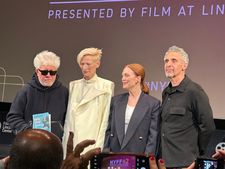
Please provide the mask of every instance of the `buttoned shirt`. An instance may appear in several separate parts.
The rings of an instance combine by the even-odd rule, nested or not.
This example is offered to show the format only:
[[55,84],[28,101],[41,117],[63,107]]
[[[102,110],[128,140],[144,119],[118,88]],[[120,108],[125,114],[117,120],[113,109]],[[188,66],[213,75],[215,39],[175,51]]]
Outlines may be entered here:
[[199,85],[192,81],[186,76],[185,77],[182,82],[176,87],[172,87],[171,82],[169,85],[163,92],[162,97],[162,112],[161,117],[162,121],[161,128],[161,145],[162,157],[165,161],[167,167],[185,167],[190,165],[195,159],[199,155],[203,155],[205,152],[211,135],[215,128],[212,112],[208,97],[204,91]]

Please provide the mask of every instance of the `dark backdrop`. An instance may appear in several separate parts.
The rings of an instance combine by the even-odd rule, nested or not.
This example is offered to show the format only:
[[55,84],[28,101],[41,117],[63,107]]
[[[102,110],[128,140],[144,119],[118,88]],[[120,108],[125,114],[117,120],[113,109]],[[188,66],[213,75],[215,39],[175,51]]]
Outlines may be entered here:
[[1,1],[0,8],[0,91],[1,101],[11,102],[21,85],[29,80],[34,72],[33,59],[37,53],[45,49],[53,51],[61,57],[61,67],[59,72],[61,81],[67,86],[70,80],[81,78],[81,74],[78,66],[75,60],[75,57],[81,49],[88,47],[95,47],[102,48],[103,52],[102,64],[98,72],[99,76],[109,79],[115,82],[116,86],[115,94],[124,92],[121,87],[121,72],[124,65],[128,63],[138,62],[144,66],[146,70],[146,80],[151,90],[151,94],[161,100],[161,93],[163,89],[167,84],[167,80],[164,76],[163,65],[163,56],[169,46],[176,45],[184,48],[190,54],[190,65],[187,73],[191,78],[202,86],[208,94],[214,113],[214,118],[225,119],[224,109],[225,91],[223,88],[225,83],[225,55],[225,48],[224,44],[225,34],[225,9],[224,0],[200,0],[196,1],[188,0],[129,0],[125,2],[113,0],[79,1],[66,1],[30,0],[8,1]]

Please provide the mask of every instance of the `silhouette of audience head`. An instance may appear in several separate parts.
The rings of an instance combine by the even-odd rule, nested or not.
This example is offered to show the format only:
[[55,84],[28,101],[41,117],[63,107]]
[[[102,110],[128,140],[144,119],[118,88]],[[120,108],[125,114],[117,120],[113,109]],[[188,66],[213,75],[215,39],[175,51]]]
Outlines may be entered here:
[[62,145],[58,137],[56,136],[52,133],[44,130],[36,129],[29,129],[22,132],[18,133],[12,145],[9,162],[8,163],[8,169],[59,169],[62,163],[63,159],[63,152]]

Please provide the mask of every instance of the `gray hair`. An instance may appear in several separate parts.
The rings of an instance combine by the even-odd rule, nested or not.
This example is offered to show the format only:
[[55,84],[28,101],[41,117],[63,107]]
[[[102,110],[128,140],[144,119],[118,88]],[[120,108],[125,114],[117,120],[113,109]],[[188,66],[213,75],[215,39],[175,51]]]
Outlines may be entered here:
[[59,68],[60,64],[60,57],[58,56],[54,53],[50,51],[44,50],[46,51],[43,51],[36,55],[36,57],[34,59],[33,64],[34,62],[34,66],[37,70],[40,66],[44,65],[45,66],[55,66],[57,70]]
[[190,63],[189,62],[189,59],[188,54],[183,50],[185,49],[175,46],[173,46],[169,48],[166,53],[165,56],[170,52],[174,52],[179,53],[186,64]]
[[102,56],[102,50],[97,48],[93,48],[93,47],[91,48],[86,48],[81,51],[80,52],[77,56],[77,63],[80,64],[80,62],[83,57],[89,55],[94,57],[92,58],[96,58],[95,59],[100,61]]

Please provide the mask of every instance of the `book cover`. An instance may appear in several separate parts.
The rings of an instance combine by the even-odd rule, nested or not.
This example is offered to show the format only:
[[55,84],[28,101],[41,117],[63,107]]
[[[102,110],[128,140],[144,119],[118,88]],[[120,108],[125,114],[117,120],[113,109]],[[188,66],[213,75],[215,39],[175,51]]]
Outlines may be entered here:
[[49,112],[43,112],[45,113],[41,113],[35,114],[33,116],[33,129],[41,129],[46,130],[51,132],[51,114],[47,113]]

